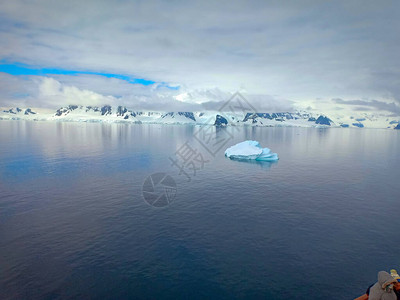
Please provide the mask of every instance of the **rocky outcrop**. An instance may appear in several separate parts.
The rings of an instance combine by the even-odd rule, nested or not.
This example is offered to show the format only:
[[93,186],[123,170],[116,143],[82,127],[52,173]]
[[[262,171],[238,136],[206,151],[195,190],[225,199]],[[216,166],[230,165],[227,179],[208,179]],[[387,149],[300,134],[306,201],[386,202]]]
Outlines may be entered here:
[[117,111],[117,116],[123,116],[127,111],[126,107],[118,106]]
[[24,113],[25,115],[36,114],[36,112],[34,112],[29,108],[27,108]]
[[319,116],[317,120],[316,119],[315,123],[321,125],[325,125],[330,126],[332,122],[332,120],[325,116],[321,116],[323,115]]
[[228,123],[227,119],[220,115],[216,115],[216,119],[214,123],[215,126],[224,126],[228,125]]
[[112,111],[112,109],[110,105],[106,105],[102,107],[101,108],[101,115],[111,115]]

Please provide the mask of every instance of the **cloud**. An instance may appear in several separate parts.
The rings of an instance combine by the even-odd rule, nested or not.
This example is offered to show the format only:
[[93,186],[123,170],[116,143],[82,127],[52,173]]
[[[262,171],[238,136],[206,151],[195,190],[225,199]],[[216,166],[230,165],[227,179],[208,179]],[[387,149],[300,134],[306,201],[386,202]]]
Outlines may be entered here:
[[[34,66],[120,74],[162,82],[181,85],[184,90],[212,90],[216,88],[228,92],[233,92],[243,87],[253,95],[277,95],[281,98],[298,100],[333,97],[359,98],[368,97],[378,99],[386,97],[397,102],[400,98],[399,81],[400,75],[399,38],[400,34],[399,1],[391,1],[384,4],[371,0],[341,1],[316,1],[308,0],[287,2],[263,1],[120,1],[115,2],[103,1],[39,1],[31,2],[17,0],[0,2],[0,61],[19,62]],[[76,83],[82,90],[106,89],[106,87],[89,88]],[[89,78],[78,77],[84,81],[88,84]]]
[[395,114],[400,115],[400,106],[397,104],[393,102],[392,103],[388,103],[376,100],[368,100],[370,101],[362,100],[344,100],[339,98],[335,98],[331,100],[337,104],[348,105],[357,106],[352,109],[359,111],[364,110],[366,111],[374,109],[376,110],[387,111],[391,112]]
[[355,107],[354,106],[353,111],[359,111],[363,112],[370,111],[370,112],[375,110],[373,108],[363,107]]
[[[81,75],[77,76],[65,75],[58,75],[54,77],[34,76],[14,76],[0,72],[0,107],[34,107],[57,108],[71,104],[99,106],[107,104],[115,106],[120,105],[136,110],[165,111],[190,111],[219,110],[224,103],[231,98],[232,93],[222,91],[218,89],[204,90],[172,90],[166,87],[155,84],[146,86],[129,83],[123,80],[94,75]],[[259,111],[283,111],[292,110],[291,102],[266,95],[254,95],[243,93],[247,100]]]
[[58,81],[52,78],[44,77],[38,88],[39,88],[38,100],[39,98],[48,106],[52,106],[62,104],[66,105],[69,104],[92,105],[98,106],[114,102],[115,98],[112,96],[105,96],[86,89],[80,89],[74,86],[70,86],[62,84]]
[[[71,104],[101,106],[106,104],[113,105],[123,105],[140,109],[146,109],[161,110],[169,108],[177,108],[178,101],[173,97],[173,93],[165,88],[161,88],[158,93],[153,92],[156,88],[151,86],[133,85],[117,79],[92,76],[83,78],[79,76],[58,76],[57,78],[37,76],[12,76],[4,73],[0,73],[0,107],[11,107],[15,106],[57,108]],[[86,88],[96,88],[94,91]],[[181,104],[180,108],[186,107]]]
[[14,76],[4,73],[0,72],[0,106],[8,107],[9,106],[26,106],[27,103],[31,104],[34,103],[35,99],[32,95],[37,94],[37,81],[27,76]]

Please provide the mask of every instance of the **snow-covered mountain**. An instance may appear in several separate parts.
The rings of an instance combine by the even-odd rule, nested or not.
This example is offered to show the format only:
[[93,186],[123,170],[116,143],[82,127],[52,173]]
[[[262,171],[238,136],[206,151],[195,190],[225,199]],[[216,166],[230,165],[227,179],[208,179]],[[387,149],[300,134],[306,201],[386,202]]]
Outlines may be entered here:
[[330,127],[379,128],[400,129],[400,120],[395,118],[382,115],[364,114],[356,116],[336,115],[332,115],[328,116],[319,112],[318,114],[305,111],[289,112],[239,113],[228,113],[208,111],[202,112],[161,112],[137,111],[121,106],[113,107],[109,105],[105,105],[101,107],[93,106],[86,106],[70,105],[53,111],[49,110],[25,108],[8,108],[0,110],[0,120],[20,120],[53,121],[96,122],[106,122],[110,123],[117,122],[159,124],[188,124],[195,125],[208,124],[218,126],[261,126],[270,127],[277,126],[312,127]]

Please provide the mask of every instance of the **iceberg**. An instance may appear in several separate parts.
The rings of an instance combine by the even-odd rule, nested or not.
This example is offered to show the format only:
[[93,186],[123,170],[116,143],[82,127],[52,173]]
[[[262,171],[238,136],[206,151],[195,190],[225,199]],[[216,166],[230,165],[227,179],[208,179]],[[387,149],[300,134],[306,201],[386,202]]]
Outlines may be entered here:
[[279,159],[277,153],[272,153],[270,149],[261,147],[258,141],[248,140],[237,144],[228,148],[225,152],[225,156],[231,159],[245,160],[268,161],[276,161]]

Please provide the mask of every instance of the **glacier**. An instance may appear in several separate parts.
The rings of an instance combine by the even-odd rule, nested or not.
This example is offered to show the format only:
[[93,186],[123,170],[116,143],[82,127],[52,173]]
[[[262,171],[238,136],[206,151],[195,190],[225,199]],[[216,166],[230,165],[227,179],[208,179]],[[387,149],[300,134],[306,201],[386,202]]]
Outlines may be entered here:
[[258,141],[248,140],[243,142],[239,143],[228,148],[225,152],[225,156],[231,159],[244,160],[269,161],[277,161],[279,158],[277,154],[272,152],[269,148],[262,148]]

